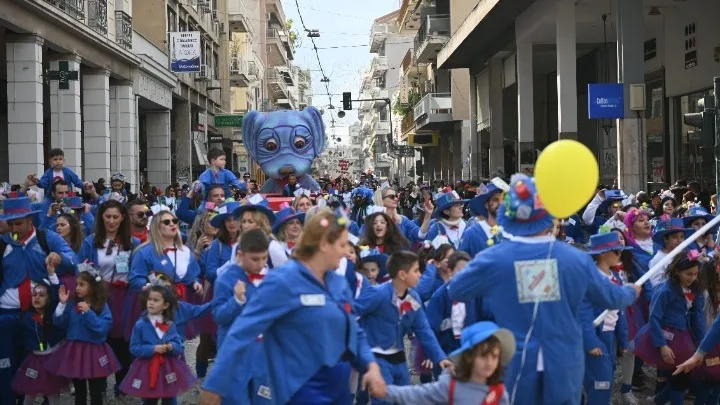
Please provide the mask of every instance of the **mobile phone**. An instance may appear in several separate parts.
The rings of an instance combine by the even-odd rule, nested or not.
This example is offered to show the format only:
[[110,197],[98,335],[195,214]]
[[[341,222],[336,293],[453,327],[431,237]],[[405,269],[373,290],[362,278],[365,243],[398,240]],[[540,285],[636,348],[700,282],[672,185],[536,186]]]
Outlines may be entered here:
[[606,199],[611,198],[623,198],[622,192],[621,190],[613,189],[611,190],[606,190],[605,193],[605,197]]

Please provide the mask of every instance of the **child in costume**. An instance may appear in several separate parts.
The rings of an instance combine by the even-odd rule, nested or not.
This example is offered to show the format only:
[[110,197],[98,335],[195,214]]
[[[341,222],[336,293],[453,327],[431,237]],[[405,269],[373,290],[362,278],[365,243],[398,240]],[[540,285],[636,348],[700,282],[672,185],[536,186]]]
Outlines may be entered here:
[[92,405],[102,404],[106,378],[121,369],[119,362],[106,340],[112,325],[112,316],[107,303],[107,289],[99,272],[91,264],[79,264],[75,297],[71,300],[69,291],[62,285],[59,291],[59,303],[54,313],[53,321],[55,326],[66,330],[66,340],[46,362],[46,369],[51,373],[61,377],[72,379],[75,390],[76,404],[85,404],[89,388]]
[[134,327],[130,343],[130,350],[135,359],[121,385],[121,390],[129,395],[143,399],[143,404],[157,404],[159,399],[163,405],[177,404],[176,397],[190,389],[196,380],[182,358],[184,347],[183,342],[173,321],[177,305],[177,299],[172,291],[161,280],[153,279],[150,286],[144,291],[143,304],[145,311]]
[[226,198],[233,195],[230,189],[230,185],[241,190],[247,190],[247,185],[236,178],[232,171],[225,169],[226,163],[226,153],[221,149],[213,148],[208,151],[207,157],[211,167],[209,168],[199,176],[199,179],[206,193],[207,193],[212,185],[222,184]]
[[456,365],[454,375],[447,373],[442,374],[437,382],[422,385],[402,386],[389,385],[384,400],[394,404],[432,405],[440,403],[451,405],[506,405],[510,403],[508,394],[502,382],[503,369],[515,355],[516,342],[511,330],[498,327],[494,322],[479,322],[462,330],[461,347],[450,355]]

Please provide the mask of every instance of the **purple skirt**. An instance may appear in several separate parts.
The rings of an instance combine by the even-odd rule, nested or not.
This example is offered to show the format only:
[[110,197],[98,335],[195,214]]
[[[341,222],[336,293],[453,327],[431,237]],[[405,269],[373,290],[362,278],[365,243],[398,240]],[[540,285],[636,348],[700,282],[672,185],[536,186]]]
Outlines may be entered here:
[[125,304],[128,294],[129,289],[127,285],[123,286],[107,284],[109,293],[108,302],[107,302],[111,312],[113,320],[113,325],[109,332],[108,336],[112,338],[124,338],[124,327],[125,323],[124,318]]
[[159,368],[159,374],[157,377],[157,382],[155,388],[150,388],[150,369],[151,359],[135,359],[130,367],[128,373],[120,385],[120,390],[130,396],[141,398],[169,398],[176,397],[191,389],[196,380],[191,371],[181,358],[177,357],[166,357],[164,362]]
[[51,354],[45,364],[46,370],[53,374],[71,379],[81,379],[104,378],[109,376],[120,370],[121,366],[117,358],[110,347],[107,343],[97,344],[86,342],[73,340],[64,342],[55,353]]
[[701,378],[705,381],[711,382],[715,384],[720,383],[720,345],[715,347],[708,353],[707,353],[698,371]]
[[58,395],[65,392],[69,392],[70,388],[71,380],[65,377],[58,376],[50,372],[46,368],[46,363],[52,354],[42,354],[30,353],[25,358],[17,372],[12,382],[12,389],[15,393],[33,397]]
[[635,355],[647,363],[659,369],[666,370],[675,370],[676,366],[683,363],[695,353],[696,347],[688,330],[684,331],[669,327],[663,328],[667,344],[673,351],[675,358],[675,364],[667,364],[662,358],[659,348],[654,346],[650,331],[650,326],[646,325],[639,331],[635,341]]
[[629,340],[634,340],[641,328],[646,325],[647,322],[645,320],[641,308],[636,304],[626,307],[626,317],[628,325],[628,335]]
[[433,369],[424,367],[422,364],[427,358],[424,352],[424,350],[416,336],[412,341],[412,345],[415,353],[414,360],[414,368],[418,374],[431,374]]
[[[214,320],[210,311],[208,313],[192,321],[188,325],[193,327],[198,334],[205,334],[216,335],[217,331],[217,325]],[[210,302],[213,297],[213,284],[205,281],[204,286],[204,295],[191,294],[189,297],[188,302],[195,305],[201,305]],[[188,337],[190,331],[186,331]],[[189,336],[188,339],[192,339]]]
[[75,294],[76,284],[77,284],[76,275],[72,273],[65,273],[61,275],[59,275],[60,283],[65,286],[68,291],[73,295]]

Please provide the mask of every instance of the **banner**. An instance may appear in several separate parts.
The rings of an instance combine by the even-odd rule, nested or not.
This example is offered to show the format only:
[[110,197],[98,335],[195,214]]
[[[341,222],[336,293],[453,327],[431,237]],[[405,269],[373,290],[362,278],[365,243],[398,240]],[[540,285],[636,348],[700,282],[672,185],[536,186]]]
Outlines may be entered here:
[[171,71],[177,73],[199,73],[201,70],[201,47],[200,32],[169,32],[170,48]]

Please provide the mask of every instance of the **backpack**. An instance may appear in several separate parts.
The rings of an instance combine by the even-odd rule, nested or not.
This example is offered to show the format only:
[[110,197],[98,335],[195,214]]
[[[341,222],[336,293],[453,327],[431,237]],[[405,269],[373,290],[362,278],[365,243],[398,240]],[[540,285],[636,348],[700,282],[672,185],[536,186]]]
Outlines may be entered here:
[[[36,236],[38,243],[45,254],[48,255],[50,251],[47,241],[47,235],[45,231],[40,229],[36,229]],[[4,254],[7,244],[4,240],[0,239],[0,284],[2,284],[3,278],[2,263],[4,258]]]

